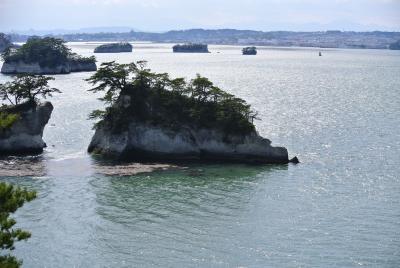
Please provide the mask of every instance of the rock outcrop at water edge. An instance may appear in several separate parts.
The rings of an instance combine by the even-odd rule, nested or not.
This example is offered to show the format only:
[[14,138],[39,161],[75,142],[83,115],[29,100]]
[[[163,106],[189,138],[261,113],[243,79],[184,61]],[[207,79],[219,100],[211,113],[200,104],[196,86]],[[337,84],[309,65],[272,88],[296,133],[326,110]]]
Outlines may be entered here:
[[4,128],[0,128],[0,155],[26,154],[34,154],[41,153],[46,146],[46,144],[42,138],[44,128],[50,118],[54,106],[49,102],[45,102],[40,104],[25,103],[2,111],[2,113],[9,113],[17,115],[17,119],[11,126]]

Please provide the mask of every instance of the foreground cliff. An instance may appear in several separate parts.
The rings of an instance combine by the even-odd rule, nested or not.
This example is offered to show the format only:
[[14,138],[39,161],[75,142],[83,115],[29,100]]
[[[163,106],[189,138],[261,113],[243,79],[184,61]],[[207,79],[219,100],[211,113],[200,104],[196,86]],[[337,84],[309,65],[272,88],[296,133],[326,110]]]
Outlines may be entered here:
[[48,37],[42,38],[35,37],[29,39],[26,43],[19,48],[6,51],[3,55],[4,61],[3,65],[1,69],[1,73],[8,74],[16,74],[27,73],[39,75],[44,74],[67,74],[71,72],[92,71],[96,71],[97,69],[95,57],[83,57],[74,53],[72,53],[63,40]]
[[170,79],[167,74],[156,74],[145,68],[145,63],[141,61],[136,63],[126,64],[118,64],[114,62],[103,63],[98,72],[88,79],[95,87],[90,90],[94,92],[105,91],[104,101],[109,104],[105,111],[95,110],[90,117],[100,119],[95,127],[96,131],[88,148],[89,152],[102,156],[139,161],[159,160],[164,161],[195,160],[200,161],[219,161],[253,163],[289,163],[287,148],[271,146],[271,141],[260,136],[257,132],[252,121],[258,116],[245,101],[230,94],[213,85],[208,79],[199,75],[188,83],[182,78]]
[[5,114],[10,115],[15,115],[15,119],[9,124],[0,128],[0,155],[41,153],[46,146],[46,144],[42,138],[44,128],[50,118],[53,108],[52,104],[49,102],[45,102],[41,104],[31,103],[26,103],[2,110],[3,119],[5,118]]

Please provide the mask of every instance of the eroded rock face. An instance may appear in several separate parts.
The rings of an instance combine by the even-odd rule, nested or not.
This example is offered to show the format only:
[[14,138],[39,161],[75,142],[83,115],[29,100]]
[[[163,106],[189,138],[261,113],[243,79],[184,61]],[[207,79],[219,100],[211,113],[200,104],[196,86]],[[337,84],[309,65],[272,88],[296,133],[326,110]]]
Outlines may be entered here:
[[97,71],[96,63],[86,63],[74,62],[70,61],[64,64],[60,64],[53,67],[42,67],[37,63],[14,62],[8,63],[4,63],[1,69],[1,73],[8,74],[28,73],[33,74],[67,74],[71,72],[92,71]]
[[41,153],[46,146],[46,145],[42,138],[44,128],[50,118],[53,108],[52,104],[50,102],[46,102],[38,105],[31,105],[26,108],[19,109],[14,113],[18,113],[21,117],[9,128],[4,130],[0,130],[0,154],[4,155],[17,154],[22,154]]
[[258,163],[288,163],[288,153],[286,148],[280,147],[273,147],[268,139],[263,138],[255,132],[243,136],[233,135],[225,135],[221,131],[206,129],[193,129],[187,126],[183,126],[178,130],[173,130],[147,124],[136,122],[130,122],[128,130],[117,133],[113,133],[105,128],[98,128],[89,146],[88,151],[106,156],[140,161],[145,160],[213,160],[233,162]]

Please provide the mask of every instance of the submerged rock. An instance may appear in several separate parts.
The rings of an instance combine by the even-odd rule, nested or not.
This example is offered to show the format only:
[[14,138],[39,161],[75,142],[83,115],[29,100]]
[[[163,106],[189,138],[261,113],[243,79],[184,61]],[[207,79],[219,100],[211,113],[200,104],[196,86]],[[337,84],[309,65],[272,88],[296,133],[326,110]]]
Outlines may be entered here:
[[101,45],[97,47],[94,49],[94,53],[111,53],[128,52],[132,52],[132,45],[128,43],[110,43],[112,44],[107,44]]
[[26,154],[34,154],[41,153],[46,146],[46,144],[42,138],[44,128],[50,118],[54,106],[49,102],[45,102],[41,104],[26,103],[7,109],[1,111],[4,113],[10,113],[18,115],[18,119],[10,126],[5,128],[0,128],[0,155]]
[[163,127],[135,121],[130,121],[128,130],[118,133],[114,133],[105,127],[99,127],[92,139],[88,149],[89,152],[117,158],[136,160],[210,160],[234,162],[259,163],[288,163],[288,153],[286,148],[271,146],[271,141],[260,136],[255,131],[245,135],[226,135],[221,131],[214,129],[197,129],[187,126],[183,126],[178,130],[174,130]]

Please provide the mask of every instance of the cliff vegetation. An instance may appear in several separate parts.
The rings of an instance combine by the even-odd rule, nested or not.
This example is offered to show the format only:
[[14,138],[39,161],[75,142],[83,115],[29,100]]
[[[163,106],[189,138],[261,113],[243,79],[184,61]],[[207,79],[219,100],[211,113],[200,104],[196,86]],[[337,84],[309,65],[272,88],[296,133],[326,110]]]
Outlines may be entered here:
[[33,108],[38,104],[40,99],[45,99],[52,96],[55,93],[61,93],[61,91],[56,88],[51,88],[47,83],[55,78],[50,77],[29,75],[26,74],[17,76],[14,80],[0,85],[0,100],[3,104],[0,108],[0,133],[12,127],[17,121],[21,119],[21,113],[22,113]]
[[145,60],[127,64],[119,64],[113,61],[102,64],[98,71],[87,80],[95,86],[89,91],[96,92],[106,92],[101,99],[109,106],[104,110],[96,110],[91,113],[90,118],[99,120],[96,126],[106,127],[116,132],[123,131],[132,119],[138,121],[175,129],[179,129],[183,124],[196,128],[217,129],[230,134],[245,134],[255,131],[253,121],[258,116],[244,100],[222,90],[211,82],[208,78],[197,75],[194,79],[187,81],[183,78],[171,79],[167,73],[156,73],[147,68]]

